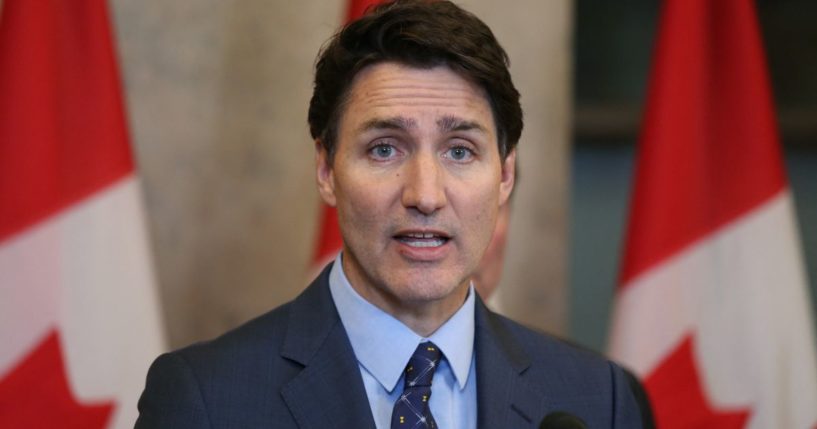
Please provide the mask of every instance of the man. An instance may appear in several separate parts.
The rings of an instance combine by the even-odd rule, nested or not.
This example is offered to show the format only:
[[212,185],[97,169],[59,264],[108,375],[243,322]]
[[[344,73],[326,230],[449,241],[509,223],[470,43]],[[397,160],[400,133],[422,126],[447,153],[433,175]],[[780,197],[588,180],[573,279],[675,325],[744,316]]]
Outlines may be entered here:
[[492,235],[499,210],[513,189],[516,149],[523,125],[519,96],[510,79],[506,55],[484,23],[448,1],[405,0],[384,5],[345,27],[323,50],[316,65],[315,88],[309,111],[310,130],[316,142],[316,171],[319,193],[326,203],[337,207],[344,252],[295,300],[216,339],[161,356],[150,369],[136,427],[415,428],[536,428],[545,416],[560,412],[573,414],[592,427],[640,428],[637,407],[621,369],[605,360],[529,330],[487,310],[469,282]]

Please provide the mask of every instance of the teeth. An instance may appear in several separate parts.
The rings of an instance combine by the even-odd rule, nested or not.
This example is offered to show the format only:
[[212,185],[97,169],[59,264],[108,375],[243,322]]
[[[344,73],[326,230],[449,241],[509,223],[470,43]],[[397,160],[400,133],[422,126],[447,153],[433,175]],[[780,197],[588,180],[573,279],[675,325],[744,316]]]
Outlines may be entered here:
[[[443,245],[445,242],[445,240],[441,238],[437,238],[430,240],[416,241],[408,239],[402,241],[412,247],[424,248],[433,247],[437,247]],[[425,237],[415,237],[413,236],[409,238],[427,238]]]
[[433,238],[436,236],[432,233],[409,233],[405,236],[412,238],[417,238],[428,239]]

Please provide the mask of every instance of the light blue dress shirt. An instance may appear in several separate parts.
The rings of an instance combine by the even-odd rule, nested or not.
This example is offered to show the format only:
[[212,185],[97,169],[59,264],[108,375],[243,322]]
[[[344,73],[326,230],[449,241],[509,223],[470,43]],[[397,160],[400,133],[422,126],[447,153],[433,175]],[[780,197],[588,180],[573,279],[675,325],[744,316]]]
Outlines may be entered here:
[[403,372],[417,345],[425,341],[433,341],[445,356],[434,375],[430,403],[430,410],[440,429],[476,429],[477,406],[474,344],[475,316],[474,311],[475,299],[473,285],[469,290],[467,299],[456,313],[428,338],[424,338],[390,315],[367,301],[352,288],[343,270],[339,253],[330,272],[329,283],[331,294],[358,361],[360,371],[377,429],[390,429],[392,408],[403,390]]

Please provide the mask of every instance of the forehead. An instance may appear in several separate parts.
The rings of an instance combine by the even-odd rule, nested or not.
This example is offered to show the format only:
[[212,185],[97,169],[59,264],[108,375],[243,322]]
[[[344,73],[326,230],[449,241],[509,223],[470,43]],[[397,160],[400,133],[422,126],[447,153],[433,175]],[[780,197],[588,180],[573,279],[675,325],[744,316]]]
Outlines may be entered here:
[[493,114],[485,92],[482,88],[463,77],[446,66],[439,66],[431,68],[417,68],[391,62],[385,62],[366,67],[356,75],[350,88],[341,122],[341,128],[375,120],[394,117],[408,118],[413,125],[424,119],[432,119],[437,123],[441,117],[455,118],[481,125],[491,136],[496,136]]

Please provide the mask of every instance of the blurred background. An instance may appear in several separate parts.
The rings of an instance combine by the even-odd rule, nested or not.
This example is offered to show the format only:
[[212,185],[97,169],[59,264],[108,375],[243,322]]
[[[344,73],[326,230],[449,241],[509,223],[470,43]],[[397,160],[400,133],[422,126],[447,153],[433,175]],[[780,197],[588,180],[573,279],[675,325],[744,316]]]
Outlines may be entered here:
[[[226,0],[111,0],[111,8],[118,44],[132,138],[142,179],[164,319],[171,348],[217,335],[294,297],[306,285],[318,227],[318,198],[313,179],[313,147],[307,132],[306,112],[311,90],[311,67],[320,46],[343,21],[345,0]],[[510,54],[514,79],[521,92],[526,118],[519,159],[522,175],[516,191],[504,277],[492,305],[507,315],[599,350],[604,350],[627,210],[635,144],[638,135],[658,9],[657,0],[604,1],[600,0],[517,0],[510,4],[483,0],[458,2],[488,22]],[[758,6],[791,184],[793,188],[814,302],[817,273],[817,29],[817,2],[801,1],[758,1]]]
[[[569,317],[570,335],[579,342],[598,350],[603,350],[608,332],[609,310],[622,252],[623,229],[626,225],[636,142],[638,138],[660,2],[652,0],[630,0],[619,2],[596,0],[576,0],[573,42],[573,114],[570,164],[571,174],[570,197],[570,284],[571,297]],[[812,309],[817,307],[817,107],[817,28],[813,24],[817,11],[817,3],[803,0],[770,1],[760,0],[755,2],[762,32],[790,183],[794,196],[810,287]]]

